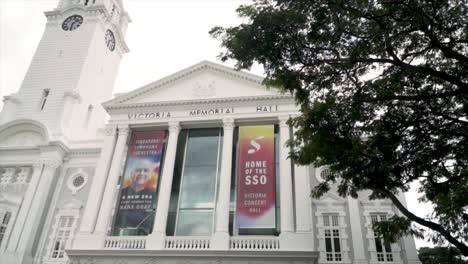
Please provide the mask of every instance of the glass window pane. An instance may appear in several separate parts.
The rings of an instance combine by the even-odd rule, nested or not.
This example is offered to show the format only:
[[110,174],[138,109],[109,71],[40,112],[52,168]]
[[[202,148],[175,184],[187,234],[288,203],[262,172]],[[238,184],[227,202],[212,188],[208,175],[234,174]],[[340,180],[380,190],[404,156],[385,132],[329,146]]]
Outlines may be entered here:
[[325,238],[326,246],[326,252],[332,252],[332,245],[331,238],[327,238],[329,237]]
[[384,243],[385,249],[385,250],[387,253],[392,251],[391,248],[391,247],[390,243],[386,242]]
[[213,208],[215,188],[216,178],[216,167],[211,166],[209,167],[186,167],[184,173],[183,183],[181,193],[180,208]]
[[179,196],[178,189],[176,190],[173,189],[171,192],[169,208],[169,212],[176,212],[177,210],[178,194]]
[[176,218],[176,213],[174,212],[169,212],[168,214],[166,230],[166,235],[171,236],[175,235],[174,234]]
[[382,247],[381,240],[377,238],[375,238],[375,244],[377,253],[378,252],[383,252],[382,249]]
[[179,236],[207,236],[211,235],[212,225],[212,212],[186,211],[181,210],[179,213],[176,235]]
[[341,251],[339,238],[334,238],[334,248],[335,252],[339,252]]
[[209,130],[208,132],[213,131],[212,135],[204,135],[206,136],[199,135],[194,132],[190,131],[189,136],[188,144],[186,154],[185,166],[196,166],[209,165],[216,166],[217,162],[218,147],[219,137],[219,130]]

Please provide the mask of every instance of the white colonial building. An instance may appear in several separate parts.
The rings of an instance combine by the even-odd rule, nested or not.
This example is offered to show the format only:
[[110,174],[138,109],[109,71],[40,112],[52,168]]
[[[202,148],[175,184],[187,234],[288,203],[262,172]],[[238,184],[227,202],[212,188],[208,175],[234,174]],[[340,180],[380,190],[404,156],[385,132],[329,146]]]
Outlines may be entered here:
[[[291,96],[263,86],[261,77],[205,61],[135,90],[111,99],[113,87],[121,58],[128,50],[124,39],[129,18],[121,0],[60,0],[56,9],[45,13],[48,21],[43,36],[19,91],[4,98],[4,106],[0,116],[0,263],[78,263],[83,264],[112,263],[333,263],[419,263],[413,239],[407,236],[391,246],[374,237],[372,223],[399,213],[390,201],[370,201],[364,193],[357,199],[339,197],[332,191],[318,200],[310,198],[310,190],[320,182],[328,169],[294,165],[287,157],[290,149],[284,144],[294,133],[286,123],[289,117],[300,114]],[[149,168],[136,164],[139,159],[149,159],[154,166]],[[135,187],[144,181],[143,191]]]

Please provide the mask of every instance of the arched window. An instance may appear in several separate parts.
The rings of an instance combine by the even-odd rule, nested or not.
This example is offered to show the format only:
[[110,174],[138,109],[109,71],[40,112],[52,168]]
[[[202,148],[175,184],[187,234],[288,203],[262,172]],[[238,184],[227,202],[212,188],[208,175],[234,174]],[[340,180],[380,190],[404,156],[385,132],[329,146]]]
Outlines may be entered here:
[[48,245],[46,248],[47,255],[50,260],[62,261],[65,263],[69,260],[65,252],[65,248],[70,247],[74,236],[76,232],[78,220],[80,216],[80,211],[82,207],[81,201],[74,199],[67,201],[60,205],[58,210],[55,216],[54,222],[52,226],[52,232],[50,233]]

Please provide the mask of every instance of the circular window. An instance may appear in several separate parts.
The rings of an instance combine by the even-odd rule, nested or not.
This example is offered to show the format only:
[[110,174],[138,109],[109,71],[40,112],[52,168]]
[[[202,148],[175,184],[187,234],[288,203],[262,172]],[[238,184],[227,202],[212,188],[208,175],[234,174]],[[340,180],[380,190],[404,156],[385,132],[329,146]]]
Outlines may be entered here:
[[73,174],[68,178],[67,185],[68,187],[72,192],[74,194],[85,186],[87,182],[88,177],[86,173],[85,173],[80,169],[79,171]]
[[326,168],[322,170],[320,174],[321,178],[325,180],[331,176],[333,175],[333,174],[329,168]]
[[81,187],[84,183],[84,181],[85,181],[83,176],[82,175],[78,175],[78,176],[74,178],[72,183],[75,188],[77,188]]
[[316,168],[315,173],[315,177],[319,182],[323,182],[324,181],[334,175],[333,174],[333,173],[328,167],[324,166],[322,167]]

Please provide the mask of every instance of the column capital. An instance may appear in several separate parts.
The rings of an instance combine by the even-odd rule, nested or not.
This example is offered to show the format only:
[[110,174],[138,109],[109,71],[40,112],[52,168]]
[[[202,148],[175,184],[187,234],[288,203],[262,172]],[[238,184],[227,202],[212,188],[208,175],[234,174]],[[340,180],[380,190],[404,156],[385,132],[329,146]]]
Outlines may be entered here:
[[105,135],[107,136],[111,136],[115,135],[117,127],[118,126],[114,125],[109,124],[105,126],[104,131]]
[[232,130],[234,127],[234,119],[228,118],[230,119],[223,119],[223,126],[224,130]]
[[130,129],[128,125],[120,125],[116,126],[118,127],[118,134],[121,135],[126,136],[130,130]]
[[287,122],[290,118],[290,116],[279,116],[278,118],[280,127],[289,127],[289,124],[288,126]]
[[39,159],[33,164],[33,168],[35,169],[40,167],[43,165],[46,167],[44,168],[53,169],[57,169],[62,163],[62,161],[54,159]]
[[43,164],[44,163],[40,160],[37,160],[33,162],[32,165],[34,171],[40,170],[42,168]]
[[172,122],[168,122],[169,132],[172,133],[178,133],[180,130],[180,123],[175,121],[170,121]]

